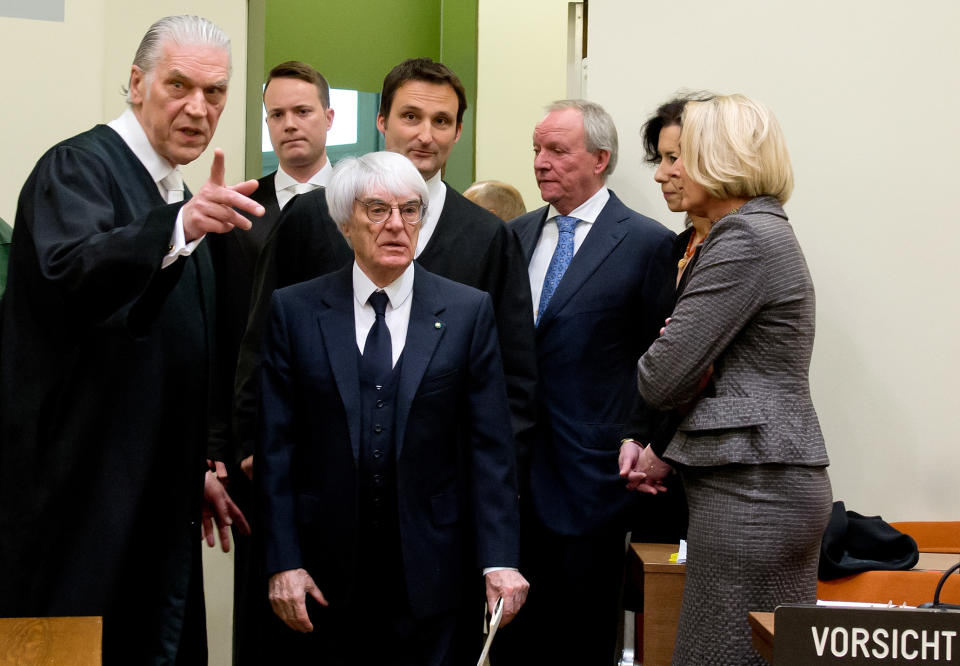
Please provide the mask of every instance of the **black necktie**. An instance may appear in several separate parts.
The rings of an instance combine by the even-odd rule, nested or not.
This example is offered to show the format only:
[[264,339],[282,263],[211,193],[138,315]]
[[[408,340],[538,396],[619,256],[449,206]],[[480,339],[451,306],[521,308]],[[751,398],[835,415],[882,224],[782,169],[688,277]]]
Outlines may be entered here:
[[392,347],[390,333],[385,320],[385,310],[388,300],[387,294],[382,291],[374,291],[368,299],[375,312],[376,319],[367,336],[363,351],[361,369],[364,377],[369,381],[380,383],[381,378],[388,374],[392,368]]

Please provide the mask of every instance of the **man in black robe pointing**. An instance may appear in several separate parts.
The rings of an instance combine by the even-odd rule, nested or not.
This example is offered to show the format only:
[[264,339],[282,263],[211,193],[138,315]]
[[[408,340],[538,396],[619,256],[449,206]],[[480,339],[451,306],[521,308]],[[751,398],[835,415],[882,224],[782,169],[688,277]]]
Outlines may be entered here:
[[212,349],[213,281],[204,235],[252,225],[233,208],[262,216],[263,208],[247,197],[256,187],[255,180],[225,188],[222,151],[216,151],[210,178],[191,199],[177,168],[198,158],[210,142],[225,104],[230,70],[230,40],[211,22],[191,15],[159,19],[143,38],[131,68],[127,110],[120,118],[57,144],[41,158],[22,190],[17,212],[7,288],[0,323],[0,587],[0,616],[103,615],[103,664],[205,664],[206,652],[199,546],[201,516],[218,518],[222,539],[230,522],[243,520],[212,474],[205,474],[205,427]]

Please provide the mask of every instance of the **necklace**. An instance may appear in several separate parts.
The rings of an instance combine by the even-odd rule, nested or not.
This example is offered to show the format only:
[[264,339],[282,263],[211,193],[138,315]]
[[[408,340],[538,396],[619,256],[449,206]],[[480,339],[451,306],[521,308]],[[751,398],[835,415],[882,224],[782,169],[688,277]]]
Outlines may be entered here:
[[725,213],[715,220],[711,220],[711,226],[723,218],[736,213],[740,210],[740,206],[734,208],[726,213]]
[[683,257],[677,262],[678,269],[682,271],[693,256],[699,243],[695,243],[696,235],[697,235],[695,229],[690,237]]

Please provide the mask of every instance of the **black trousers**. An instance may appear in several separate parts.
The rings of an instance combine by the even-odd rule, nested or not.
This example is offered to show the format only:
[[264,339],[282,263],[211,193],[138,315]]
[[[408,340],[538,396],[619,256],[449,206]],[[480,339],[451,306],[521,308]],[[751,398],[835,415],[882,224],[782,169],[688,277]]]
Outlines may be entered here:
[[278,640],[288,639],[293,632],[273,613],[268,596],[268,579],[265,573],[262,527],[256,510],[254,485],[242,471],[238,464],[229,468],[230,490],[231,497],[243,512],[251,527],[251,534],[247,536],[241,535],[237,529],[233,530],[234,568],[233,666],[260,666],[274,662]]
[[[414,616],[407,596],[398,530],[377,531],[369,527],[363,531],[357,564],[358,576],[353,598],[349,604],[334,600],[325,608],[307,596],[307,610],[315,630],[308,634],[300,634],[284,626],[286,636],[274,642],[271,664],[307,664],[323,666],[355,666],[367,664],[381,666],[458,666],[475,664],[480,652],[482,593],[473,613],[463,612],[466,606],[421,617]],[[472,580],[473,588],[479,591],[479,580]],[[466,622],[467,616],[477,622]]]
[[[469,661],[460,637],[457,612],[441,613],[425,618],[415,618],[406,608],[398,608],[374,594],[352,607],[320,606],[308,596],[307,607],[314,629],[312,633],[301,634],[288,629],[273,646],[272,658],[268,663],[289,665],[306,664],[321,666],[356,666],[365,664],[389,666],[461,666]],[[480,648],[471,652],[474,665]]]
[[614,663],[619,619],[619,597],[625,561],[625,531],[615,530],[592,536],[565,536],[554,533],[531,516],[525,516],[522,544],[521,571],[531,584],[527,602],[512,622],[498,632],[492,650],[491,663],[495,666],[528,666],[532,664],[576,664],[580,666],[608,666]]

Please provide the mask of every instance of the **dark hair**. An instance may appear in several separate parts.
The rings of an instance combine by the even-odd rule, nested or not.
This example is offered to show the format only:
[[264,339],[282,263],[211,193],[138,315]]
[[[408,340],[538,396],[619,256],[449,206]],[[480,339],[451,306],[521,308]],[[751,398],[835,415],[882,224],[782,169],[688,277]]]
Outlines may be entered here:
[[386,119],[389,115],[395,93],[403,84],[409,81],[422,81],[435,84],[445,84],[450,86],[456,94],[458,99],[457,124],[458,128],[462,123],[463,115],[467,108],[467,102],[465,88],[455,73],[442,63],[436,62],[429,58],[416,58],[403,61],[392,69],[385,77],[382,88],[379,114]]
[[273,67],[267,77],[264,89],[264,96],[271,80],[278,78],[291,78],[301,80],[315,85],[318,91],[319,98],[324,109],[329,109],[330,103],[329,85],[323,75],[306,63],[299,61],[287,61]]
[[660,106],[653,117],[646,122],[641,129],[641,133],[645,153],[644,158],[647,162],[654,165],[660,163],[660,156],[658,150],[659,136],[663,128],[682,125],[682,116],[686,103],[690,101],[707,101],[713,98],[713,94],[702,92],[693,92],[691,93],[683,93]]

